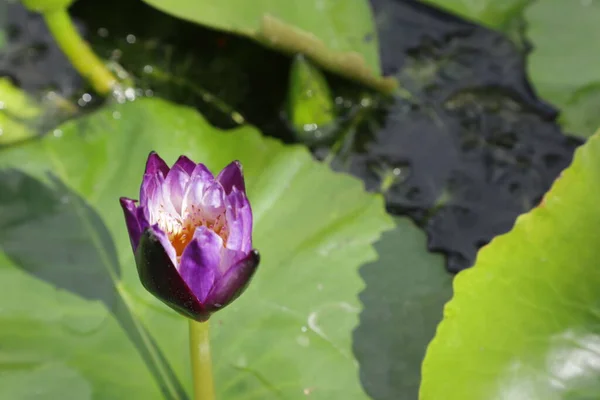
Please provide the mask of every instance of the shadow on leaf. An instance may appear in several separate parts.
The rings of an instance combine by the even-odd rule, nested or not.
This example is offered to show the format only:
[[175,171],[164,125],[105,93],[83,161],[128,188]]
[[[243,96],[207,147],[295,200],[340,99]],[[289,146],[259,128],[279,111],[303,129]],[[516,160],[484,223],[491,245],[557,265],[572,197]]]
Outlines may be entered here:
[[119,281],[121,273],[114,244],[110,235],[99,215],[80,197],[53,175],[49,175],[50,187],[34,178],[14,169],[0,170],[0,246],[15,265],[29,274],[58,288],[68,291],[88,300],[101,301],[114,315],[121,326],[140,353],[157,382],[166,399],[188,399],[187,395],[164,356],[146,329],[135,317],[118,292],[116,285]]
[[359,296],[364,308],[360,315],[360,322],[353,335],[354,354],[359,362],[361,383],[370,397],[376,400],[417,400],[421,376],[421,365],[428,343],[434,336],[437,324],[441,321],[443,306],[450,299],[452,292],[452,276],[445,271],[443,256],[427,252],[425,234],[407,218],[397,218],[397,228],[384,234],[375,246],[379,255],[379,261],[361,267],[360,274],[367,286]]

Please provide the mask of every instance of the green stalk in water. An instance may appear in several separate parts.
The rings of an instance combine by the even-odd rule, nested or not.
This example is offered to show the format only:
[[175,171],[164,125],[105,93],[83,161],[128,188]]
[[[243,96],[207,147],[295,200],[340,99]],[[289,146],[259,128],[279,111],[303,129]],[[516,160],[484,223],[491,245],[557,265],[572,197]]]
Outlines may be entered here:
[[77,31],[65,7],[42,11],[42,14],[48,26],[51,33],[59,46],[75,68],[84,78],[88,80],[96,92],[102,95],[108,95],[115,87],[118,81],[82,38]]

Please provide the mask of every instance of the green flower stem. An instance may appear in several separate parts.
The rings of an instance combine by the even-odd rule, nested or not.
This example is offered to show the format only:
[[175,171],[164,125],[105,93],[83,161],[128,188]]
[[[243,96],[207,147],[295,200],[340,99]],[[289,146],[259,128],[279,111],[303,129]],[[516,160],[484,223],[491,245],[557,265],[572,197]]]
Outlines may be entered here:
[[190,353],[192,368],[192,372],[194,392],[194,400],[214,400],[215,396],[212,369],[212,365],[210,349],[209,321],[201,323],[190,319],[189,322],[190,346]]
[[113,90],[117,80],[81,37],[77,31],[65,7],[43,13],[45,19],[50,31],[61,49],[69,59],[72,64],[78,72],[90,82],[96,92],[102,95],[108,94]]

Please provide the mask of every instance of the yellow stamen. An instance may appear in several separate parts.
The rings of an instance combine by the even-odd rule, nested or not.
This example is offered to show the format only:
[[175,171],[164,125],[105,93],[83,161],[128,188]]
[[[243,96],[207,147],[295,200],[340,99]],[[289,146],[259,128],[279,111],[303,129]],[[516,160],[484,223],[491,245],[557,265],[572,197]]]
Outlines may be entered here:
[[196,228],[203,226],[213,231],[223,239],[223,244],[226,244],[228,237],[228,232],[225,213],[220,214],[215,219],[208,218],[203,214],[200,208],[192,206],[190,212],[187,212],[183,220],[175,220],[161,208],[161,212],[158,221],[160,228],[164,230],[168,236],[170,241],[175,249],[178,259],[192,239]]

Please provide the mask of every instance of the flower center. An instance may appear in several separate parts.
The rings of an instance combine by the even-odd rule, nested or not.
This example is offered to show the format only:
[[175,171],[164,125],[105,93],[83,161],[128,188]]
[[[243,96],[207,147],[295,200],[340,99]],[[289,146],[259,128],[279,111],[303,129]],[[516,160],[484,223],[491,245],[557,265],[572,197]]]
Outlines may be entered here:
[[190,212],[187,213],[184,218],[175,220],[164,215],[159,219],[158,223],[161,229],[165,231],[176,252],[178,260],[187,246],[193,238],[196,228],[203,226],[213,231],[223,239],[223,247],[227,243],[228,235],[228,231],[225,214],[224,212],[214,217],[205,216],[200,207],[192,206]]

